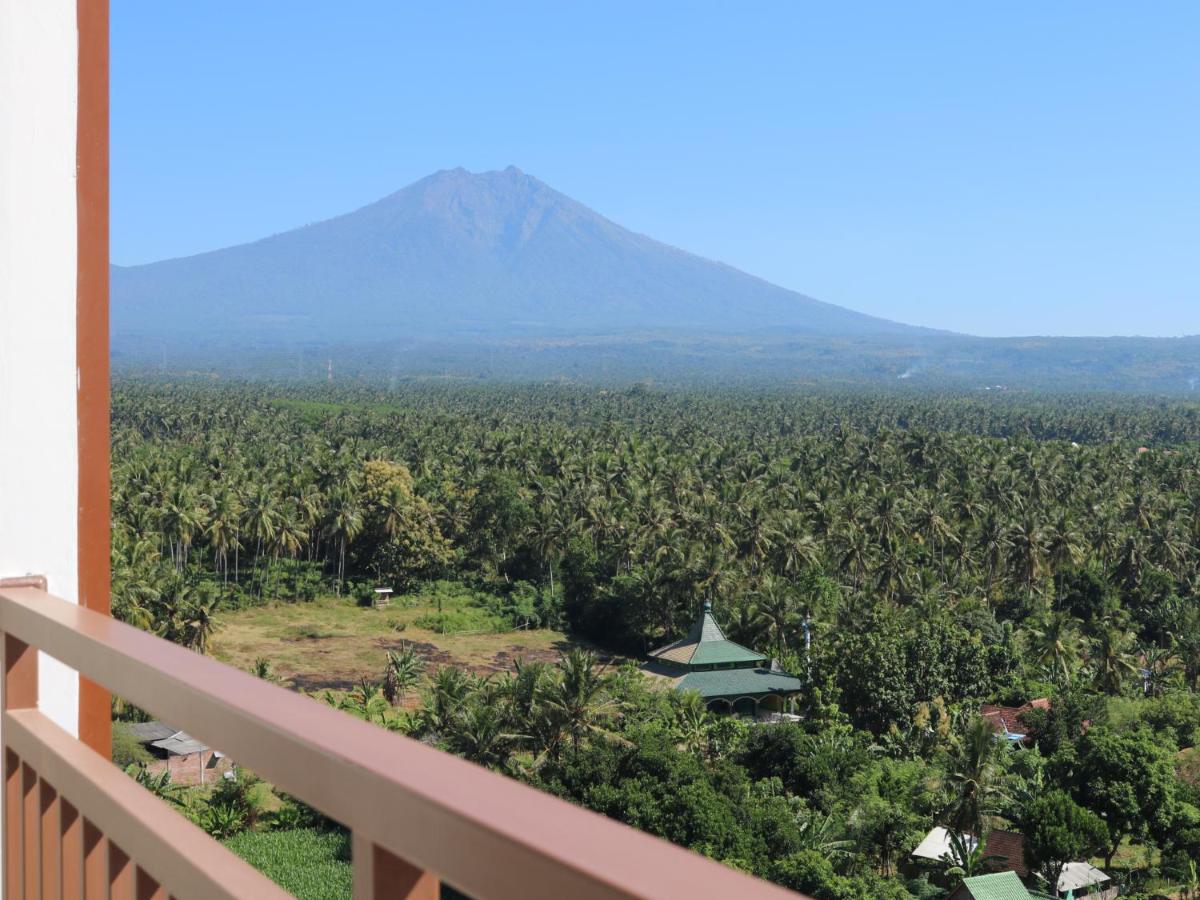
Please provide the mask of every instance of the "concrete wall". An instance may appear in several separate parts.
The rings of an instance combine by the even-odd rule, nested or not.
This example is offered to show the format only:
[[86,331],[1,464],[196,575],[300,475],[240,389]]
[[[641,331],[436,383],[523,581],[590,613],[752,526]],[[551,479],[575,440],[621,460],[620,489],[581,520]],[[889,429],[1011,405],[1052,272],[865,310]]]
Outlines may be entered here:
[[[76,408],[76,159],[77,51],[76,0],[0,0],[0,577],[34,573],[47,575],[51,592],[77,603],[78,442]],[[40,664],[41,709],[74,734],[78,719],[78,679],[70,670],[43,655]]]

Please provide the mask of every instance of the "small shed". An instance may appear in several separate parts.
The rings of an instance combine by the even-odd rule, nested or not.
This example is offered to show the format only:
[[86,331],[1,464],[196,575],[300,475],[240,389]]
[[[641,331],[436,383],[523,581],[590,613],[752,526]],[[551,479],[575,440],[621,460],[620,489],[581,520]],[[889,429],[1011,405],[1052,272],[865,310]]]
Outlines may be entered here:
[[224,754],[211,748],[184,732],[180,731],[161,721],[153,721],[128,725],[128,730],[155,758],[147,767],[151,773],[158,774],[165,771],[170,774],[172,782],[179,784],[202,785],[210,782],[231,769],[233,764]]
[[394,592],[394,589],[390,587],[376,587],[373,591],[372,606],[376,608],[384,608],[390,605],[391,596]]

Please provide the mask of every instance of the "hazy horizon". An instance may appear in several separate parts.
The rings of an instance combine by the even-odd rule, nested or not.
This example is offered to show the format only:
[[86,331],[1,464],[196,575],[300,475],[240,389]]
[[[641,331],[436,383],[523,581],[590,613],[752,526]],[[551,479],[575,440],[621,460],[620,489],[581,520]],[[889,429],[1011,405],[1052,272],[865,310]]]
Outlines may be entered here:
[[776,4],[734,13],[709,6],[568,10],[549,5],[398,10],[379,4],[331,16],[315,8],[278,15],[221,2],[201,10],[130,3],[113,8],[113,261],[131,265],[235,245],[348,212],[442,168],[491,170],[514,164],[627,228],[824,301],[892,320],[977,335],[1172,336],[1200,333],[1200,271],[1192,260],[1198,234],[1200,123],[1186,113],[1200,100],[1200,61],[1189,51],[1200,31],[1200,10],[1177,3],[1149,18],[1112,3],[993,11],[940,6],[919,17],[883,6],[814,11]]

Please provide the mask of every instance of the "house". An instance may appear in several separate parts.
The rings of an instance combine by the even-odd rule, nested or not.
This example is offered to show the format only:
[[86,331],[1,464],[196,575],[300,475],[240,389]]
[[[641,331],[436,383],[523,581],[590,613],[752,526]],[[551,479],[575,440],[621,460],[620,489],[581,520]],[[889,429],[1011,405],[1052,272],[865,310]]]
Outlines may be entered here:
[[[1024,838],[1021,834],[992,828],[987,834],[984,844],[986,856],[997,857],[987,864],[992,871],[1012,871],[1024,880],[1031,872],[1025,862],[1024,851]],[[954,856],[950,831],[938,825],[928,833],[911,855],[915,859],[941,863]],[[967,834],[964,842],[968,850],[974,851],[978,844],[977,839]]]
[[713,615],[710,603],[705,603],[702,613],[684,637],[652,652],[647,670],[670,680],[676,690],[700,692],[711,711],[753,717],[780,717],[791,711],[794,699],[804,687],[801,679],[782,671],[766,656],[727,639]]
[[1018,707],[1014,707],[991,704],[983,704],[980,708],[980,715],[998,735],[1015,745],[1024,745],[1031,737],[1031,730],[1022,720],[1024,714],[1033,710],[1049,710],[1051,705],[1050,698],[1040,698],[1028,702]]
[[1034,897],[1013,871],[1002,872],[967,878],[949,896],[948,900],[1030,900]]
[[147,767],[152,774],[169,773],[173,784],[202,785],[211,783],[233,768],[232,761],[221,752],[213,750],[184,732],[177,730],[159,720],[130,725],[128,730],[155,758]]

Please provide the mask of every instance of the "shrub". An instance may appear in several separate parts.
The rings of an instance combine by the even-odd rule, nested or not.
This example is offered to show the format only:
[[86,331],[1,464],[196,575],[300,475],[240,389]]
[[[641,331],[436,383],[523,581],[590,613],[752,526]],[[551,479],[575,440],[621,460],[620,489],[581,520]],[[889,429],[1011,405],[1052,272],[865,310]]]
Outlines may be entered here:
[[112,760],[118,767],[125,769],[132,765],[138,766],[148,764],[154,759],[142,743],[130,732],[127,723],[115,722],[112,728]]

